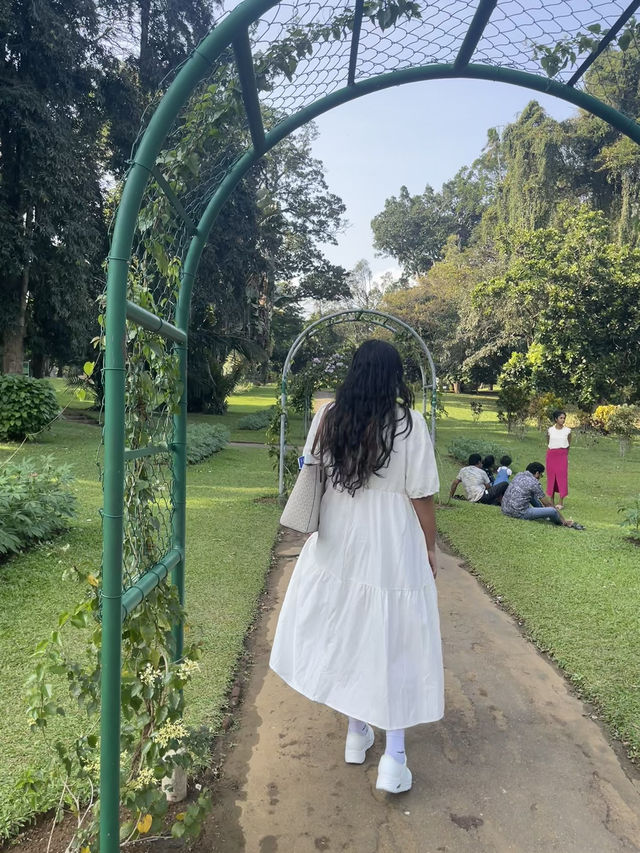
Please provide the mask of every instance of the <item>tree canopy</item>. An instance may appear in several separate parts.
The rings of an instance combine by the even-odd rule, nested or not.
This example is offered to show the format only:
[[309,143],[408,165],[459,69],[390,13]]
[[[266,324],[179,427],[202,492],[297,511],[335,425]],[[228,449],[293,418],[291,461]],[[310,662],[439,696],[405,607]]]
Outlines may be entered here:
[[[467,383],[494,382],[514,353],[522,357],[531,386],[538,391],[554,391],[587,409],[601,402],[633,402],[639,399],[637,351],[637,246],[640,233],[640,148],[604,122],[582,111],[561,123],[549,117],[538,103],[532,100],[514,121],[501,131],[490,128],[483,153],[437,192],[428,185],[423,194],[413,197],[403,186],[371,223],[376,248],[396,259],[414,285],[384,297],[383,305],[419,329],[433,351],[441,375]],[[635,39],[621,36],[609,50],[610,76],[599,72],[596,94],[618,108],[637,110],[640,57]],[[571,42],[541,50],[552,70],[576,49]]]
[[[89,341],[97,334],[97,298],[103,289],[109,221],[118,196],[114,181],[123,176],[145,111],[166,85],[165,75],[185,58],[212,25],[215,7],[205,0],[191,0],[177,5],[141,0],[131,3],[109,0],[106,5],[90,0],[37,1],[9,0],[0,10],[3,53],[0,91],[0,288],[4,309],[0,317],[0,341],[4,372],[21,372],[25,355],[38,376],[52,365],[82,365],[90,351]],[[328,190],[322,163],[312,156],[313,128],[311,124],[269,153],[239,186],[223,212],[205,250],[194,295],[190,351],[193,399],[216,400],[213,363],[222,363],[232,349],[264,364],[272,347],[271,322],[279,284],[290,282],[296,305],[305,299],[336,300],[350,294],[345,270],[327,261],[320,247],[335,240],[345,210],[340,198]],[[189,186],[195,168],[201,175],[223,154],[230,163],[247,145],[247,132],[241,100],[222,62],[217,77],[195,100],[182,120],[183,138],[162,168],[176,188]],[[165,215],[163,204],[150,203],[141,209],[140,238],[146,245]],[[172,259],[157,245],[152,252],[159,276]],[[265,54],[263,73],[268,76],[272,58]]]

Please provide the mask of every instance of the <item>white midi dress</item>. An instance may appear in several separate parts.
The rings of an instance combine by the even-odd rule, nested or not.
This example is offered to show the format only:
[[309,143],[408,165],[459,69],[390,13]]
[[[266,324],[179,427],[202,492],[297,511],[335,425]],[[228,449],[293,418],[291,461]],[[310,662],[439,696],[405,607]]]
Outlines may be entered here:
[[[281,609],[270,661],[271,668],[291,687],[312,700],[386,730],[400,729],[441,719],[444,711],[443,669],[436,587],[428,561],[424,535],[410,499],[434,495],[440,487],[432,445],[423,416],[412,410],[412,433],[397,435],[389,464],[352,495],[329,484],[322,501],[319,531],[310,536],[300,554]],[[323,413],[321,409],[313,420],[304,450],[306,463],[320,462],[310,451]]]

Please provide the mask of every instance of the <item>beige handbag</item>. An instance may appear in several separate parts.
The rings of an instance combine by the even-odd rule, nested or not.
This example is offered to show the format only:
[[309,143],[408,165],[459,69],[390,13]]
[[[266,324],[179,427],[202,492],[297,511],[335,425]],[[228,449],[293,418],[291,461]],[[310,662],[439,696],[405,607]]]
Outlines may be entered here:
[[326,480],[323,466],[319,464],[304,464],[299,473],[294,486],[288,499],[280,519],[280,524],[284,526],[303,533],[311,533],[317,531],[319,526],[320,508]]

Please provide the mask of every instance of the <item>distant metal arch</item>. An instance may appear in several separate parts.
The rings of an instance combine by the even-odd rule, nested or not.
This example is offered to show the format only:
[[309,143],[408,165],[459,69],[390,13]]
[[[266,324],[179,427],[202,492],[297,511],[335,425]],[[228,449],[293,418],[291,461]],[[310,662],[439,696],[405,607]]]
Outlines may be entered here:
[[347,322],[361,322],[365,315],[368,323],[384,328],[396,334],[400,331],[409,332],[422,351],[429,366],[431,381],[428,385],[424,362],[420,363],[423,397],[423,414],[426,414],[427,392],[431,390],[430,431],[432,440],[435,445],[437,390],[435,365],[428,346],[419,334],[408,324],[393,315],[373,309],[346,309],[325,316],[313,322],[299,334],[291,346],[284,363],[281,382],[281,408],[278,488],[280,497],[284,495],[284,475],[285,441],[287,410],[287,379],[293,360],[306,340],[322,328],[330,328],[331,326]]

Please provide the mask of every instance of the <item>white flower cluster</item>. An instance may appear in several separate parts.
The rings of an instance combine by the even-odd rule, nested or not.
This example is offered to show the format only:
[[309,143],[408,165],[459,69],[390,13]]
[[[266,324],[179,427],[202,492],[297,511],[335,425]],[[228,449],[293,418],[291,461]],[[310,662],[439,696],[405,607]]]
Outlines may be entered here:
[[162,727],[152,734],[152,737],[161,748],[166,748],[172,740],[179,741],[188,734],[187,729],[182,720],[167,721]]
[[156,783],[156,779],[153,771],[149,768],[142,768],[139,773],[129,784],[130,790],[138,791],[148,787],[151,785]]
[[162,674],[160,670],[156,669],[149,663],[147,663],[143,671],[139,675],[139,680],[144,684],[152,687],[157,679],[161,678]]
[[190,659],[186,659],[178,666],[177,671],[179,678],[184,681],[188,681],[195,673],[200,671],[200,666],[198,662]]

